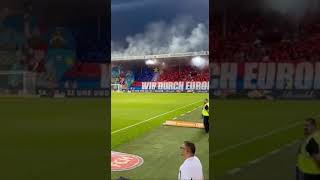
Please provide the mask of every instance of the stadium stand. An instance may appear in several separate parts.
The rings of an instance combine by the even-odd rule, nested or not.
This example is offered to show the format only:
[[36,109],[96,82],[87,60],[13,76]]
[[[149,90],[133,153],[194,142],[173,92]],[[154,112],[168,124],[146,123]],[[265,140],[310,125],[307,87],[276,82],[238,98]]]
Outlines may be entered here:
[[141,82],[163,82],[186,81],[209,81],[209,66],[202,69],[195,67],[190,64],[186,64],[186,60],[184,59],[173,62],[169,62],[170,60],[166,61],[164,58],[163,62],[171,63],[169,65],[165,65],[161,62],[157,65],[150,66],[146,65],[144,60],[120,62],[114,62],[112,69],[112,78],[111,80],[112,84],[120,84],[130,89],[130,87],[141,86]]
[[[43,22],[31,11],[26,10],[27,6],[26,9],[16,10],[12,10],[8,8],[2,11],[0,21],[0,70],[5,71],[29,71],[35,73],[39,81],[51,83],[57,88],[65,88],[66,81],[76,81],[77,87],[99,87],[99,83],[101,76],[100,63],[108,61],[108,47],[106,39],[107,33],[97,33],[96,22],[91,22],[86,24],[80,23],[82,25],[64,23],[64,26],[50,25]],[[46,83],[37,82],[37,86],[46,86]]]
[[[266,14],[256,13],[254,10],[249,12],[235,15],[228,14],[227,18],[216,16],[211,25],[210,32],[214,49],[210,49],[214,52],[214,58],[216,62],[250,62],[254,61],[258,62],[265,61],[283,61],[281,62],[290,61],[319,61],[320,48],[319,44],[320,34],[320,23],[319,14],[315,14],[311,13],[307,14],[297,22],[293,20],[288,20],[289,16],[284,18],[278,14],[274,13]],[[274,23],[274,19],[278,19],[278,23]]]
[[209,71],[208,69],[202,70],[197,69],[190,66],[180,67],[180,68],[176,66],[172,68],[163,70],[163,71],[160,75],[159,81],[165,81],[163,82],[170,81],[209,81]]

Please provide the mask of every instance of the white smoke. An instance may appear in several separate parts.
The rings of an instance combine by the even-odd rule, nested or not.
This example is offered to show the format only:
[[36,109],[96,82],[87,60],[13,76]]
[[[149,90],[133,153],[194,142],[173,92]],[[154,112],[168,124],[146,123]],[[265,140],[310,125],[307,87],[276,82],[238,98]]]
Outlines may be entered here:
[[264,0],[263,7],[269,8],[280,13],[289,17],[293,19],[292,20],[296,21],[300,21],[308,11],[318,11],[319,9],[319,5],[320,5],[318,0]]
[[170,23],[167,23],[163,21],[154,22],[146,26],[144,33],[140,33],[132,36],[128,36],[126,39],[127,44],[125,48],[118,43],[114,42],[111,43],[112,47],[112,56],[117,56],[144,55],[158,54],[175,53],[179,53],[197,51],[201,51],[208,50],[209,39],[208,32],[208,27],[207,23],[197,23],[190,17],[184,17],[176,19]]
[[191,64],[196,67],[200,69],[204,69],[205,67],[209,65],[209,63],[208,59],[198,56],[197,57],[193,57],[191,61]]
[[147,3],[153,3],[149,0],[139,0],[137,1],[126,1],[122,2],[112,1],[111,8],[111,9],[113,12],[124,11],[131,9],[133,9],[141,7],[146,6]]

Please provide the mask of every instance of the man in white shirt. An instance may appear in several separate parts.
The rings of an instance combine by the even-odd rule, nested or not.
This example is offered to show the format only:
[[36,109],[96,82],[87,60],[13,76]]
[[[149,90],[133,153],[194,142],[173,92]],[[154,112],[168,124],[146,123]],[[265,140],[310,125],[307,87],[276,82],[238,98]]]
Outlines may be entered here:
[[185,141],[183,145],[179,148],[182,150],[182,154],[185,160],[183,164],[180,167],[178,176],[178,180],[204,180],[201,162],[200,161],[195,155],[196,148],[193,142]]

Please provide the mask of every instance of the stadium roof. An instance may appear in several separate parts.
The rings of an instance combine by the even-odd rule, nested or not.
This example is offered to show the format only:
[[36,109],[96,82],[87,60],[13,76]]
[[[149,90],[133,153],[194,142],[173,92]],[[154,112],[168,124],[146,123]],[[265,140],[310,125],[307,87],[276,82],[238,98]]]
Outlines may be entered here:
[[174,58],[185,57],[203,56],[207,56],[209,55],[209,51],[201,51],[197,52],[193,52],[179,53],[161,54],[155,55],[150,55],[132,56],[112,56],[111,60],[113,61],[138,60],[158,59]]

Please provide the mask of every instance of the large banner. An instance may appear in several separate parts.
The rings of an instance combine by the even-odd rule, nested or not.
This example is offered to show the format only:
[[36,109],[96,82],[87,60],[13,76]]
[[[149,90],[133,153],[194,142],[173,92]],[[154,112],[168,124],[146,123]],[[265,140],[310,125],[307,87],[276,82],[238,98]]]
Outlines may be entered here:
[[131,90],[135,91],[144,92],[208,92],[209,88],[209,82],[207,81],[177,81],[175,82],[139,82],[132,86],[131,85]]
[[38,89],[36,90],[38,95],[41,97],[82,97],[109,97],[110,95],[110,89],[99,88],[93,89],[45,89],[41,88],[43,89]]
[[211,73],[211,78],[210,89],[239,89],[245,89],[249,90],[258,89],[281,90],[285,89],[290,90],[303,90],[320,89],[320,62],[312,63],[314,62],[298,62],[294,63],[282,62],[277,63],[275,62],[263,62],[259,63],[255,62],[251,62],[247,63],[213,63],[210,65]]
[[267,98],[286,98],[290,99],[297,98],[301,99],[312,98],[320,98],[320,62],[247,62],[245,63],[214,63],[210,64],[211,75],[210,90],[214,96],[221,97],[238,97]]

